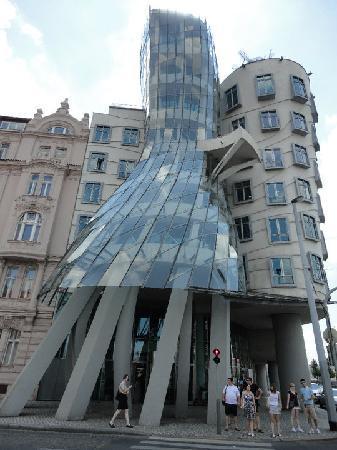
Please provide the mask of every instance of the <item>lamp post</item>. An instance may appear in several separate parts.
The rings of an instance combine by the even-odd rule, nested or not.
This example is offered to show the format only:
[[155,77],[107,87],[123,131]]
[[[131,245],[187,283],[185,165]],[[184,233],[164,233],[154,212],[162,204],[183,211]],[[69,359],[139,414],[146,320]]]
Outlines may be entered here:
[[302,200],[304,196],[298,196],[291,201],[292,205],[300,251],[300,256],[304,271],[305,286],[307,295],[311,321],[313,329],[315,340],[317,354],[320,367],[323,386],[326,397],[326,402],[330,431],[337,431],[337,415],[332,392],[332,388],[322,339],[316,307],[315,298],[307,261],[305,255],[303,240],[303,235],[298,215],[297,206],[297,202]]
[[[332,289],[327,291],[327,293],[324,302],[324,310],[325,316],[328,335],[328,339],[327,340],[330,350],[331,357],[335,372],[337,375],[337,365],[336,344],[335,339],[332,331],[329,313],[328,311],[328,307],[329,301],[333,292],[337,290],[337,286]],[[325,335],[324,338],[326,339]],[[333,303],[335,302],[330,302]]]

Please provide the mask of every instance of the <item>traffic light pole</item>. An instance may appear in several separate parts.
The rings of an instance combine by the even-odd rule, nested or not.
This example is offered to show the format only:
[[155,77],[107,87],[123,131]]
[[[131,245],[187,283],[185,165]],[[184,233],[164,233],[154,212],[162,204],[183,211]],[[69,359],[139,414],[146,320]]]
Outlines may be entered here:
[[217,434],[220,435],[221,435],[221,405],[219,397],[218,384],[218,364],[216,364],[216,416],[217,430]]

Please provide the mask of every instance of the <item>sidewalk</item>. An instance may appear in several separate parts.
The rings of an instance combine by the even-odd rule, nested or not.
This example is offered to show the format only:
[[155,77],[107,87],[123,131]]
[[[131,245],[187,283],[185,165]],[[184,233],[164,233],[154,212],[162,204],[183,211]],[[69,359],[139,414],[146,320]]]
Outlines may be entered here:
[[[205,424],[205,408],[197,407],[191,407],[191,418],[179,421],[173,418],[163,418],[161,426],[145,426],[137,425],[138,419],[130,421],[136,426],[132,429],[125,428],[125,420],[120,419],[115,422],[116,428],[112,429],[107,425],[111,415],[112,406],[110,402],[103,402],[91,405],[84,421],[63,421],[55,419],[57,403],[49,402],[31,402],[19,417],[0,417],[0,429],[45,430],[81,433],[82,432],[98,434],[124,434],[136,436],[148,436],[205,439],[240,441],[267,441],[276,440],[271,438],[269,419],[267,411],[262,409],[260,416],[263,433],[257,433],[254,438],[248,436],[244,430],[245,422],[241,410],[239,420],[241,431],[231,431],[225,432],[223,426],[221,435],[216,435],[216,426]],[[275,439],[281,441],[296,441],[337,438],[337,432],[329,432],[326,410],[316,409],[320,427],[321,434],[308,435],[308,428],[303,414],[300,414],[300,421],[305,433],[291,433],[290,418],[290,413],[286,411],[282,412],[281,421],[282,436]]]

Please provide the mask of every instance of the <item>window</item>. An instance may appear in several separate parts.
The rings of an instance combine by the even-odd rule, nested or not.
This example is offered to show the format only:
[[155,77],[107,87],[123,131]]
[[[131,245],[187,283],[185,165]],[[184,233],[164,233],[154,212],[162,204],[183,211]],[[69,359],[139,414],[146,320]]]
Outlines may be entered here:
[[237,85],[235,85],[229,89],[225,92],[225,105],[226,111],[229,111],[237,107],[240,107],[238,93],[238,89]]
[[309,181],[299,178],[297,178],[296,183],[297,189],[297,193],[299,196],[303,196],[303,200],[307,201],[312,202],[313,198],[312,199],[312,194],[310,185]]
[[3,159],[5,159],[9,148],[10,146],[10,144],[8,143],[1,143],[0,150],[0,160]]
[[136,128],[125,128],[123,129],[122,144],[125,145],[138,145],[139,143],[139,130]]
[[49,146],[40,146],[40,147],[37,154],[37,158],[43,159],[45,158],[49,158],[50,154],[51,147]]
[[110,142],[110,134],[111,128],[108,126],[97,125],[95,128],[94,135],[94,140],[95,142],[108,143]]
[[272,110],[274,111],[264,111],[260,112],[260,116],[261,126],[262,131],[277,130],[280,128],[279,120],[277,114],[276,110]]
[[84,215],[80,215],[78,220],[77,233],[78,234],[82,231],[89,222],[92,217],[93,216]]
[[306,214],[302,214],[303,227],[305,239],[306,238],[308,239],[319,240],[319,233],[317,225],[315,218],[311,216]]
[[50,192],[53,178],[53,176],[49,175],[44,175],[41,184],[41,186],[39,195],[42,197],[48,197]]
[[306,148],[297,144],[292,144],[293,156],[294,160],[294,164],[297,165],[305,167],[310,167],[310,162],[308,157],[307,150]]
[[266,183],[266,190],[267,204],[286,204],[286,199],[284,187],[283,182],[275,182],[271,183]]
[[232,127],[233,131],[240,127],[245,128],[245,117],[241,117],[232,121]]
[[70,335],[69,333],[66,338],[63,342],[61,346],[55,356],[55,358],[60,359],[65,359],[67,355],[69,341]]
[[292,113],[292,131],[295,133],[302,135],[306,135],[308,132],[305,116],[299,113],[293,112]]
[[86,183],[85,186],[84,190],[82,203],[90,203],[99,204],[100,200],[101,192],[101,183]]
[[249,218],[250,217],[247,216],[243,217],[235,218],[234,220],[238,237],[240,241],[244,241],[252,239],[252,235],[251,230]]
[[4,282],[2,287],[1,296],[7,298],[11,298],[13,294],[13,287],[17,278],[19,271],[19,267],[17,266],[8,266]]
[[27,266],[24,271],[24,275],[20,291],[19,298],[30,298],[32,293],[32,289],[37,270],[35,266]]
[[20,131],[24,130],[26,123],[17,122],[5,121],[0,121],[0,129],[12,131]]
[[49,128],[48,129],[48,133],[61,135],[65,135],[70,134],[70,130],[67,128],[63,126],[54,126]]
[[270,241],[273,243],[288,242],[290,241],[289,234],[288,226],[288,222],[286,218],[269,218],[268,221],[268,229]]
[[325,273],[323,265],[323,262],[320,256],[314,254],[310,254],[310,262],[312,274],[312,277],[315,282],[321,283],[325,283],[326,279]]
[[41,226],[41,215],[37,213],[33,212],[25,212],[20,218],[17,226],[14,240],[27,241],[32,241],[36,242],[38,238],[39,233]]
[[118,178],[126,179],[131,173],[133,170],[135,166],[135,161],[120,160],[119,162],[118,169]]
[[302,103],[305,103],[308,99],[305,86],[303,79],[300,78],[296,76],[291,76],[291,82],[293,95],[293,99]]
[[264,152],[263,156],[265,169],[279,169],[284,167],[283,162],[282,154],[281,153],[281,149],[277,148],[274,148],[270,149],[265,149]]
[[266,74],[264,75],[260,75],[256,77],[256,87],[257,95],[258,99],[262,100],[265,99],[270,99],[275,97],[275,89],[273,79],[271,74]]
[[252,196],[251,185],[250,180],[245,180],[245,181],[234,183],[234,202],[237,203],[250,201],[252,200]]
[[10,329],[4,354],[2,362],[3,365],[12,365],[14,362],[17,350],[17,348],[19,344],[19,340],[21,332],[18,330]]
[[60,159],[64,158],[66,156],[67,148],[63,147],[56,147],[55,152],[54,154],[55,158]]
[[285,286],[294,285],[294,279],[292,267],[292,262],[290,257],[276,257],[271,259],[271,266],[272,282],[272,286]]
[[53,177],[52,175],[48,175],[32,174],[31,177],[27,192],[27,195],[38,195],[42,197],[48,197],[52,186]]
[[93,171],[104,172],[106,169],[107,160],[107,156],[105,153],[91,152],[90,155],[88,163],[88,171]]

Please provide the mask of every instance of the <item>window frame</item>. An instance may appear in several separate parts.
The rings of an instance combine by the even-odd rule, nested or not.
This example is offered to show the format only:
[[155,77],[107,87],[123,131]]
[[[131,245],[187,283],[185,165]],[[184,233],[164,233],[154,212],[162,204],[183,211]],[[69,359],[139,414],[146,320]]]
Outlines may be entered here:
[[[275,170],[284,169],[284,162],[283,155],[281,149],[282,148],[276,147],[274,148],[264,148],[263,151],[263,161],[265,170]],[[280,166],[272,166],[268,167],[266,163],[267,159],[266,158],[266,151],[276,151],[274,150],[278,150],[280,154],[280,157],[282,165]]]
[[[53,125],[53,126],[48,128],[47,131],[50,134],[61,136],[68,135],[72,134],[71,133],[71,129],[64,125]],[[63,129],[63,132],[61,133],[54,131],[57,129]]]
[[[275,83],[272,74],[264,74],[260,75],[256,75],[255,79],[255,83],[256,95],[258,99],[259,100],[263,100],[274,99],[275,97],[276,92],[275,87]],[[259,88],[259,79],[263,80],[264,77],[270,77],[272,88],[273,88],[273,92],[268,93],[264,94],[261,94]]]
[[[313,193],[311,187],[310,181],[309,181],[304,178],[298,177],[297,176],[295,180],[296,186],[296,191],[298,196],[302,196],[303,197],[302,201],[310,203],[313,203]],[[309,187],[310,197],[310,199],[306,198],[301,191],[300,188],[299,182],[300,180],[304,181]]]
[[[307,149],[306,147],[295,143],[292,143],[291,146],[292,146],[293,162],[294,160],[293,164],[301,167],[310,168],[311,166]],[[304,149],[305,151],[307,162],[308,163],[304,163],[300,161],[298,161],[296,156],[297,154],[296,148]]]
[[[10,264],[12,265],[7,265],[5,275],[2,284],[0,293],[0,297],[3,298],[13,298],[12,294],[15,286],[15,284],[19,278],[20,272],[20,265]],[[12,277],[8,278],[8,273],[10,269],[16,269],[16,273],[14,278]],[[13,280],[9,284],[8,286],[7,281],[8,280]],[[6,295],[4,295],[5,287],[6,289]]]
[[[304,136],[308,134],[308,130],[307,121],[305,115],[297,112],[295,111],[291,111],[291,115],[292,131],[293,133],[298,134],[302,136]],[[301,120],[302,118],[305,126],[305,128],[300,127],[300,128],[295,126],[296,122],[297,124],[298,117],[296,116],[300,116]]]
[[[240,100],[239,87],[237,83],[233,85],[230,88],[225,91],[224,92],[224,97],[225,103],[224,101],[225,111],[227,113],[229,113],[234,110],[242,106],[240,102]],[[233,102],[233,96],[232,92],[235,87],[236,89],[237,103],[234,104],[234,103],[230,106],[228,106],[228,94],[231,94],[232,100]]]
[[[233,197],[233,201],[234,205],[238,205],[246,203],[249,203],[254,201],[254,198],[252,186],[252,179],[243,179],[245,180],[238,181],[233,183],[232,187]],[[249,182],[249,186],[251,195],[251,198],[246,200],[241,200],[243,201],[238,200],[237,197],[236,193],[237,193],[236,185],[245,183],[245,182]]]
[[[291,88],[292,92],[292,99],[302,104],[307,102],[308,100],[308,96],[306,87],[305,83],[303,79],[295,75],[290,75]],[[303,86],[305,95],[302,95],[297,92],[295,86],[298,82]]]
[[[245,116],[242,116],[238,118],[231,121],[232,132],[239,128],[242,127],[240,128],[246,129],[246,120]],[[235,129],[234,127],[234,123],[237,122],[238,124],[238,125]],[[240,123],[240,121],[243,121],[243,127]]]
[[[83,187],[81,203],[88,204],[94,204],[98,205],[101,204],[102,195],[103,183],[94,181],[88,181],[86,182],[85,182]],[[95,201],[85,201],[84,198],[85,193],[86,189],[86,186],[90,184],[95,184],[100,186],[99,193],[99,197],[97,202]]]
[[87,217],[91,219],[93,216],[94,215],[84,214],[80,214],[77,216],[75,236],[78,236],[83,229],[79,230],[80,220],[81,217]]
[[[92,142],[103,144],[109,144],[111,140],[111,127],[110,125],[96,124],[95,123],[94,130],[94,134],[92,140]],[[104,140],[102,138],[103,133],[101,133],[101,135],[100,139],[96,139],[97,133],[97,129],[100,128],[104,128],[108,129],[108,138]]]
[[[123,127],[122,133],[121,144],[124,146],[133,146],[138,147],[140,142],[140,132],[139,128],[135,127]],[[125,138],[125,134],[126,130],[135,131],[137,131],[137,139],[136,143],[132,142],[126,142]]]
[[[66,157],[67,151],[67,147],[63,147],[57,146],[54,151],[54,158],[57,159],[64,159]],[[61,151],[61,153],[57,154],[57,153]],[[62,153],[62,157],[61,155]]]
[[[281,255],[283,256],[280,256],[276,255],[269,258],[270,275],[271,285],[273,287],[279,288],[280,287],[284,288],[283,287],[287,288],[291,287],[292,288],[296,287],[296,281],[294,267],[293,260],[291,256]],[[276,283],[274,281],[273,260],[276,259],[281,259],[279,260],[287,259],[291,262],[290,263],[292,274],[293,283],[286,283],[282,284]],[[275,276],[281,276],[279,275],[275,274],[277,275]]]
[[[41,231],[42,223],[42,215],[35,211],[26,211],[20,215],[15,231],[14,238],[15,241],[35,243],[39,242],[38,239]],[[30,239],[21,239],[25,232],[25,225],[32,226],[30,234]],[[24,217],[28,214],[35,214],[38,220],[30,221],[24,221]]]
[[[0,123],[0,130],[20,132],[24,131],[24,130],[26,126],[26,122],[18,122],[6,120],[1,120]],[[2,125],[7,124],[7,126],[4,126]]]
[[[2,358],[1,363],[4,366],[13,366],[16,358],[16,355],[19,344],[20,343],[21,331],[13,328],[10,328],[8,334],[6,342],[5,350],[4,350]],[[11,347],[9,358],[7,358],[8,349],[10,344],[12,344]],[[8,360],[7,362],[5,361]]]
[[9,150],[10,146],[10,142],[1,142],[0,149],[0,160],[5,160],[7,157],[7,153]]
[[[278,114],[276,109],[272,110],[267,110],[261,111],[259,112],[260,116],[260,120],[261,130],[263,132],[276,131],[280,130],[280,122]],[[272,126],[266,127],[264,125],[263,115],[266,115],[264,114],[268,114],[268,122],[271,122],[270,114],[275,114],[277,124],[276,126]]]
[[[87,166],[87,171],[90,172],[102,173],[106,173],[107,164],[108,162],[108,153],[104,152],[92,151],[90,151]],[[90,168],[90,165],[93,160],[92,157],[93,154],[102,155],[104,156],[103,164],[103,168],[101,169]]]
[[[118,161],[117,170],[117,178],[122,180],[126,180],[131,174],[135,168],[137,163],[136,160],[129,160],[121,159]],[[133,167],[132,171],[127,174],[127,172],[125,177],[120,176],[120,165],[122,161],[126,162],[127,163],[133,163]]]
[[[241,216],[237,217],[234,217],[233,220],[235,228],[237,239],[238,237],[239,242],[247,242],[253,240],[253,236],[251,223],[250,216]],[[244,218],[248,218],[248,224],[249,232],[250,236],[247,238],[242,237],[240,240],[239,233],[237,232],[237,228],[238,224],[236,222],[236,220],[240,220],[240,226],[242,235],[243,237],[243,228],[242,219],[246,219]]]
[[[272,245],[287,244],[291,243],[290,229],[289,224],[287,217],[279,216],[271,216],[266,218],[266,226],[268,235],[269,243]],[[272,220],[278,220],[280,219],[284,219],[286,224],[288,239],[287,241],[283,240],[278,240],[276,241],[272,240],[272,236],[270,222]]]
[[[23,268],[23,275],[19,291],[19,295],[18,298],[21,299],[31,299],[37,274],[38,268],[37,266],[32,264],[33,265],[25,265]],[[31,269],[35,269],[34,277],[32,278],[27,278],[26,275]],[[30,281],[30,285],[27,290],[26,288],[24,291],[24,286],[25,284],[29,285],[29,283],[26,283],[26,281]]]
[[[325,285],[326,283],[326,274],[324,268],[323,258],[321,256],[317,254],[312,252],[308,252],[308,256],[311,272],[311,276],[312,280],[316,283]],[[316,258],[318,258],[320,261],[321,270],[323,275],[323,278],[318,279],[315,275],[315,273],[313,263],[313,257]]]
[[[288,203],[287,199],[287,195],[285,187],[285,183],[282,181],[267,181],[269,182],[265,182],[265,190],[266,200],[266,204],[271,206],[276,205],[285,205]],[[282,184],[283,188],[284,196],[284,201],[280,202],[271,202],[269,199],[268,190],[267,186],[271,184]]]
[[[305,212],[301,212],[301,217],[302,225],[303,235],[305,239],[313,240],[313,241],[317,242],[321,240],[320,236],[320,232],[316,218],[310,214],[309,214]],[[314,228],[316,232],[314,236],[307,234],[306,229],[304,216],[310,217],[310,218],[314,220]]]

